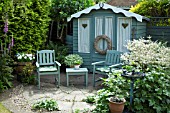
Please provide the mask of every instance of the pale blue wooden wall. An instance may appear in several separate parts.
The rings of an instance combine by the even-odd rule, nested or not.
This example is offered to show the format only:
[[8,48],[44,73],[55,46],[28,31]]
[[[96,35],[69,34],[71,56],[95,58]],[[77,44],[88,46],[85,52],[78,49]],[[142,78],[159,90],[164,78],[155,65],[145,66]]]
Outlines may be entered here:
[[[95,17],[99,15],[108,16],[113,16],[113,18],[115,25],[113,28],[114,38],[112,42],[115,46],[116,45],[117,39],[116,40],[117,34],[117,18],[120,17],[124,17],[124,15],[122,14],[118,14],[114,13],[110,10],[104,10],[100,9],[102,10],[94,10],[89,13],[90,14],[83,15],[79,18],[90,18],[90,26],[91,30],[90,35],[90,53],[78,53],[78,19],[76,18],[73,19],[73,36],[68,35],[66,39],[66,42],[70,48],[72,46],[70,53],[74,53],[78,54],[83,57],[84,62],[82,66],[83,67],[87,67],[91,72],[92,70],[92,68],[91,63],[93,62],[100,61],[105,59],[105,55],[100,55],[102,54],[95,53],[95,49],[94,49],[93,45],[95,38]],[[140,22],[139,22],[134,18],[132,18],[132,28],[135,28],[136,30],[135,35],[134,35],[136,40],[137,39],[141,37],[146,36],[146,21]],[[131,38],[132,40],[132,36],[131,34]],[[115,47],[114,49],[116,49]]]

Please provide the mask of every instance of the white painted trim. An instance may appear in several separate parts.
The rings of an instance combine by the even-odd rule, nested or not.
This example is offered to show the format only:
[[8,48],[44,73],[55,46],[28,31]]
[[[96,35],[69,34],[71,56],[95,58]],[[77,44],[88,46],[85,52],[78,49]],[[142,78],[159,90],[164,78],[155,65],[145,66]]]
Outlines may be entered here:
[[118,8],[105,3],[103,3],[103,7],[98,6],[100,5],[100,3],[95,5],[85,9],[74,14],[73,14],[69,17],[67,19],[68,22],[71,21],[72,18],[78,18],[83,14],[88,14],[93,10],[106,9],[110,9],[115,13],[122,13],[127,17],[133,17],[137,19],[137,21],[143,22],[141,21],[144,19],[148,21],[149,21],[149,18],[143,16],[135,13],[124,10],[122,8]]

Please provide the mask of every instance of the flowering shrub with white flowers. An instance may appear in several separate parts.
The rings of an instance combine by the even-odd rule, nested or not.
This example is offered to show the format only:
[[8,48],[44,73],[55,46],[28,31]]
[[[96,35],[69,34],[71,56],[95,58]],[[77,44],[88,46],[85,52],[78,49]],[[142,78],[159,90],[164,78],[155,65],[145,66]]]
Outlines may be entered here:
[[130,41],[127,45],[127,49],[131,52],[123,54],[121,57],[122,60],[125,61],[126,64],[132,65],[142,69],[146,71],[148,68],[160,66],[163,67],[169,67],[170,65],[170,48],[165,46],[165,43],[158,42],[154,42],[150,40],[150,36],[148,40],[146,40],[142,38],[138,40],[136,40]]
[[19,53],[15,56],[17,57],[17,61],[20,62],[29,62],[34,60],[35,58],[36,57],[32,54]]
[[[129,52],[122,55],[121,58],[125,63],[125,65],[123,68],[127,69],[127,71],[136,70],[144,72],[147,75],[140,79],[135,79],[133,90],[134,90],[133,97],[133,107],[131,108],[134,113],[169,113],[170,109],[170,75],[170,48],[166,47],[165,43],[158,42],[154,42],[149,39],[140,38],[142,39],[130,41],[127,46]],[[93,113],[109,113],[108,98],[111,96],[116,94],[119,95],[123,95],[126,99],[126,108],[129,109],[130,101],[129,89],[130,87],[130,81],[124,77],[122,75],[122,71],[118,72],[114,71],[116,72],[110,73],[108,78],[104,80],[103,85],[104,83],[105,87],[98,91],[96,96],[95,99],[96,108],[95,108]]]

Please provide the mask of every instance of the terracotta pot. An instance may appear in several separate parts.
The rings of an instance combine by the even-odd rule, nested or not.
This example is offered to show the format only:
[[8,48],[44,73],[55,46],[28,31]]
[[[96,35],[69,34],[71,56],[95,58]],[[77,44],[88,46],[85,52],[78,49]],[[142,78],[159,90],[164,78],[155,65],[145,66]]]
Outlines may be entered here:
[[120,103],[116,102],[114,102],[110,101],[110,98],[109,101],[109,106],[111,113],[122,113],[124,109],[124,103],[126,102],[125,98],[124,101]]

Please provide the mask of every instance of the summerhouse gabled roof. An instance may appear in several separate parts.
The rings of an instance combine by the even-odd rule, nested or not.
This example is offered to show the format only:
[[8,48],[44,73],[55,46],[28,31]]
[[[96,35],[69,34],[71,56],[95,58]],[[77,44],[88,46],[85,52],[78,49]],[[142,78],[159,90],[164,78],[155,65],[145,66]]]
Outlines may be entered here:
[[142,22],[143,18],[144,19],[148,21],[149,21],[149,18],[145,17],[135,13],[124,10],[123,9],[112,6],[105,3],[101,3],[97,4],[81,11],[77,12],[78,13],[73,14],[69,17],[67,19],[68,22],[71,21],[72,18],[78,18],[83,14],[89,14],[92,10],[105,9],[110,9],[115,13],[121,13],[125,15],[127,17],[133,17],[137,19],[135,20]]

